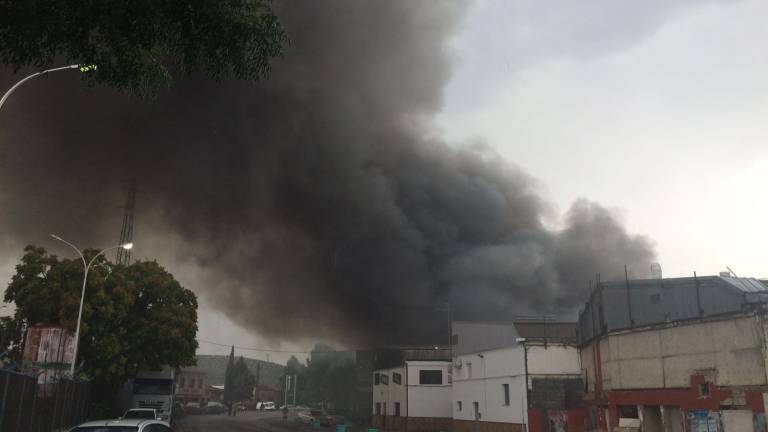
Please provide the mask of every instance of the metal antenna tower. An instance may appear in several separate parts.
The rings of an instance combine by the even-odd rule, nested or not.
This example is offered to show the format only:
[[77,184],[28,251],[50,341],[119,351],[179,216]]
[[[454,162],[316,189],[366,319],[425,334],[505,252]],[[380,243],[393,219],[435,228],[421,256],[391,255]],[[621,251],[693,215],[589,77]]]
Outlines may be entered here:
[[[124,208],[124,213],[120,237],[119,244],[124,244],[132,242],[133,232],[136,191],[136,180],[131,180],[128,185],[126,200]],[[116,255],[116,264],[121,265],[130,265],[131,251],[124,248],[118,248]]]

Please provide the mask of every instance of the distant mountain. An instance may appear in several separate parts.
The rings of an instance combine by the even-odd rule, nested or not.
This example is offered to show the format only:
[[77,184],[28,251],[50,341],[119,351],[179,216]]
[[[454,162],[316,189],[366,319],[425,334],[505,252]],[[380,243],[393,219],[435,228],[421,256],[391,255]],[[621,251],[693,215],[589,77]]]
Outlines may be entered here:
[[[223,385],[225,381],[225,372],[229,355],[196,355],[197,365],[195,368],[203,370],[207,372],[208,383],[211,385]],[[279,388],[279,379],[284,373],[285,366],[278,364],[250,358],[244,358],[245,363],[251,372],[256,376],[257,369],[257,365],[261,363],[259,384]]]

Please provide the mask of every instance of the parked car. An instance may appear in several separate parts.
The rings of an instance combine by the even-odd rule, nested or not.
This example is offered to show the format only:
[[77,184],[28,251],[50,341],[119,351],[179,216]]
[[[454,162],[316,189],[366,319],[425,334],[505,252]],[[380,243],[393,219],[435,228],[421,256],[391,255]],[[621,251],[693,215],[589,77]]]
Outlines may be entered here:
[[116,420],[106,420],[92,421],[81,424],[69,430],[69,432],[173,432],[173,430],[167,422],[157,420],[137,419],[118,419]]
[[260,410],[265,411],[273,411],[277,410],[276,404],[273,402],[262,402],[260,407],[259,408]]
[[199,403],[193,402],[189,402],[183,405],[183,409],[184,413],[188,415],[197,414],[201,414],[203,413],[203,409],[201,407]]
[[209,402],[204,409],[204,413],[207,414],[215,414],[217,415],[222,414],[227,412],[227,408],[222,404],[214,401],[215,402]]
[[298,417],[302,423],[308,424],[312,424],[316,422],[325,427],[334,425],[335,421],[333,417],[329,415],[325,412],[321,410],[309,410],[299,412]]
[[158,414],[155,409],[141,408],[133,408],[127,410],[121,418],[122,419],[144,419],[159,420]]

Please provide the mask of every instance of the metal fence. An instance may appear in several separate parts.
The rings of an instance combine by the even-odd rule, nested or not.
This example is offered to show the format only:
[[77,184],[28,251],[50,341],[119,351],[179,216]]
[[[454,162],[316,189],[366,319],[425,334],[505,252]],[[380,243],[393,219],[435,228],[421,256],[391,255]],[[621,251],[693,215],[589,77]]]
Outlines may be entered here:
[[90,384],[86,382],[78,382],[63,378],[57,380],[53,383],[38,384],[38,377],[7,370],[0,370],[0,432],[50,432],[66,428],[78,424],[87,418],[90,401]]

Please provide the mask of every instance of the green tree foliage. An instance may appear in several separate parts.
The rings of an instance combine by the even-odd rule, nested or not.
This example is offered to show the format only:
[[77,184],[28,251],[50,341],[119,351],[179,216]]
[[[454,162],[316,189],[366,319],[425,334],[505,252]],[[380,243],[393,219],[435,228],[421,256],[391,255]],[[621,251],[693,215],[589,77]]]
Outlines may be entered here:
[[[89,272],[82,318],[78,364],[82,374],[95,379],[102,384],[117,385],[140,369],[170,365],[175,367],[192,366],[195,360],[197,321],[197,300],[194,294],[180,285],[171,274],[154,261],[138,262],[125,267],[113,265],[103,257],[99,257]],[[47,253],[43,248],[28,246],[5,292],[4,301],[16,303],[16,311],[13,319],[3,324],[3,329],[11,328],[2,340],[5,348],[19,348],[22,328],[39,323],[56,324],[75,329],[83,275],[83,266],[80,260],[60,259]],[[97,251],[85,250],[86,259],[90,259]]]
[[90,83],[102,83],[143,95],[154,93],[160,86],[170,84],[173,75],[200,71],[215,79],[231,76],[241,79],[259,79],[269,74],[271,59],[281,55],[286,35],[268,0],[140,0],[134,1],[114,0],[80,1],[38,0],[34,1],[0,0],[0,61],[17,69],[28,66],[46,68],[63,62],[98,66],[96,70],[82,76]]
[[236,402],[250,400],[253,394],[256,379],[249,369],[243,357],[239,357],[237,361],[234,360],[234,346],[230,356],[225,375],[224,402]]
[[330,346],[320,343],[315,345],[311,354],[305,374],[305,389],[302,393],[302,399],[310,402],[327,404],[339,409],[351,409],[357,391],[356,370],[353,353],[343,351],[336,351]]

